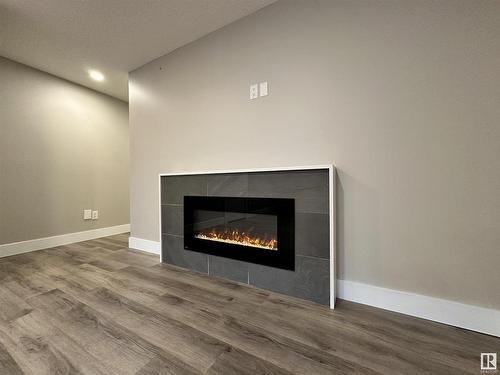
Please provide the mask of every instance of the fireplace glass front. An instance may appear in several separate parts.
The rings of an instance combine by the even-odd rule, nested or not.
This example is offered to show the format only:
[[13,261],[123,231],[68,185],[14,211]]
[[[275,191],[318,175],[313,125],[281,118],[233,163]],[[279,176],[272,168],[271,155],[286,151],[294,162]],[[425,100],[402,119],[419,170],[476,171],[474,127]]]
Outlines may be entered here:
[[292,270],[294,269],[294,199],[222,197],[184,196],[184,249],[215,255]]

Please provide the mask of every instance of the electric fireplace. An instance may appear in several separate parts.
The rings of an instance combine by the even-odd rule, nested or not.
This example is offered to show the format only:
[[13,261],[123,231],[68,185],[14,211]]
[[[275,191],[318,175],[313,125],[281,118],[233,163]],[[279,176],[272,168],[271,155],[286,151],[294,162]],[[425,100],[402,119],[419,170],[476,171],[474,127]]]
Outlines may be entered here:
[[198,196],[184,196],[184,249],[270,266],[294,271],[295,266],[294,225],[294,215],[295,209],[294,199],[273,198],[214,197]]

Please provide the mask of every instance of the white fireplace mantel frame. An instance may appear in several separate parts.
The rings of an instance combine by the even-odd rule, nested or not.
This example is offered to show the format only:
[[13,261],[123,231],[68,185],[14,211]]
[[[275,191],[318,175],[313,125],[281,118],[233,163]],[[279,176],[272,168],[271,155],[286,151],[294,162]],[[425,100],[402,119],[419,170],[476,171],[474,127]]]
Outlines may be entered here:
[[197,175],[223,174],[236,173],[269,172],[303,170],[327,169],[329,173],[329,239],[330,261],[329,267],[330,275],[330,308],[335,309],[336,293],[336,206],[336,170],[333,164],[326,164],[324,165],[294,166],[263,168],[236,169],[232,170],[189,171],[160,173],[158,179],[158,191],[159,213],[158,221],[159,225],[160,253],[160,260],[163,261],[162,256],[162,233],[161,224],[161,177],[168,176]]

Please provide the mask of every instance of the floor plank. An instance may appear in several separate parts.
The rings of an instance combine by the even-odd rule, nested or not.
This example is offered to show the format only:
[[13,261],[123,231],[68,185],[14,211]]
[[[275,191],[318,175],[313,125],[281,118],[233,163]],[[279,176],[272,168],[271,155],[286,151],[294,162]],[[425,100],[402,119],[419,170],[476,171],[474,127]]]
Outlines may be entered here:
[[3,306],[0,310],[0,319],[6,322],[9,322],[27,314],[32,311],[31,307],[21,298],[15,294],[8,288],[0,283],[0,306]]
[[[167,292],[166,296],[171,302],[177,297],[176,304],[186,305],[186,300],[199,307],[209,310],[215,307],[216,311],[256,326],[266,331],[278,333],[282,336],[341,357],[350,361],[354,361],[382,372],[396,369],[407,372],[432,373],[438,371],[442,373],[452,372],[463,373],[463,366],[472,368],[477,362],[477,353],[458,349],[453,345],[447,348],[445,342],[437,341],[433,343],[428,340],[424,341],[412,338],[405,348],[401,348],[401,341],[405,339],[403,330],[396,331],[393,325],[385,326],[385,335],[379,335],[378,351],[366,350],[378,333],[368,323],[370,319],[364,319],[366,327],[362,327],[355,322],[343,321],[340,325],[331,319],[325,323],[322,319],[311,321],[308,317],[309,311],[301,309],[284,310],[278,302],[267,303],[270,295],[257,289],[231,287],[224,289],[225,280],[217,292],[206,286],[214,283],[209,277],[204,280],[179,271],[174,278],[169,274],[156,269],[148,268],[129,267],[119,271],[133,279],[140,277],[162,287]],[[246,303],[250,293],[260,308]],[[454,355],[441,357],[440,352],[449,349]],[[435,358],[437,363],[425,361],[429,354]],[[397,349],[401,354],[395,359],[393,354]],[[176,308],[168,306],[168,311],[173,312]],[[364,353],[363,357],[359,358],[360,351]],[[335,316],[336,312],[328,313]]]
[[220,355],[217,360],[207,373],[207,375],[229,374],[240,375],[290,375],[293,374],[283,369],[268,362],[253,356],[243,351],[231,348],[230,348]]
[[99,313],[60,290],[55,290],[30,298],[28,303],[45,314],[50,324],[60,327],[69,337],[87,350],[94,357],[103,364],[110,374],[134,374],[155,356],[158,351],[152,344],[146,342],[115,322],[104,317]]
[[424,320],[340,300],[335,310],[306,301],[218,278],[159,263],[159,256],[128,250],[128,235],[118,235],[0,259],[0,374],[113,374],[147,375],[173,374],[190,375],[243,374],[478,374],[480,352],[500,352],[500,339]]
[[23,373],[21,369],[16,362],[9,353],[3,344],[0,341],[0,374],[9,375],[22,375]]
[[165,358],[165,356],[159,356],[154,358],[139,371],[136,375],[200,375],[204,373],[198,371],[191,367],[185,362],[181,362],[174,358]]
[[44,313],[38,311],[34,311],[0,329],[0,339],[12,354],[18,364],[25,374],[49,375],[54,374],[87,374],[104,375],[108,373],[105,367],[100,366],[100,362],[89,354],[84,347],[80,346],[58,327],[52,324]]
[[117,323],[125,327],[136,335],[153,344],[170,354],[175,355],[181,360],[203,373],[210,368],[220,354],[230,346],[179,321],[158,313],[147,307],[130,300],[104,288],[102,288],[81,296],[81,301],[105,316],[112,319]]

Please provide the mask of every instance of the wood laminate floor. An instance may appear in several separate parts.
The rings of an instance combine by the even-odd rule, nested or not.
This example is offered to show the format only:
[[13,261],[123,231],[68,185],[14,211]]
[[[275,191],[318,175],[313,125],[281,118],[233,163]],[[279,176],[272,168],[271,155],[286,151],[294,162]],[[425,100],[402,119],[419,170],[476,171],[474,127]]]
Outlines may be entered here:
[[500,352],[500,339],[448,326],[340,300],[334,312],[322,306],[244,285],[161,264],[157,256],[127,249],[128,235],[119,235],[0,259],[0,374],[135,374],[139,375],[154,374],[279,374],[480,374],[480,352]]

